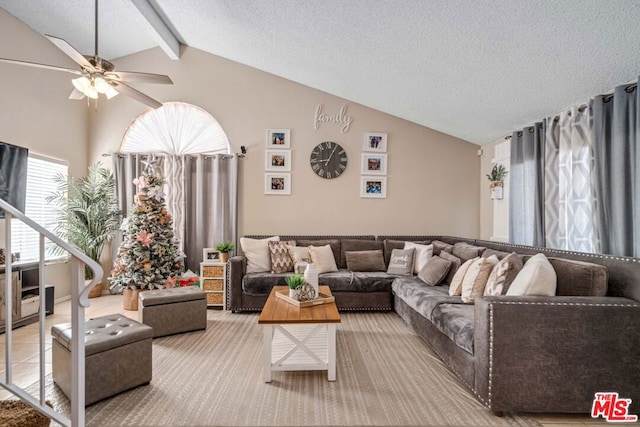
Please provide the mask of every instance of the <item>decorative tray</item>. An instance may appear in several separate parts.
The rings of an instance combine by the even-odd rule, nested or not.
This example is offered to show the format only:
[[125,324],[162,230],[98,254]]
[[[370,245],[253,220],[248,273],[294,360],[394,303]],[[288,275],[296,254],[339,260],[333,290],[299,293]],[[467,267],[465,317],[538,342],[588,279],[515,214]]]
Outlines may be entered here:
[[298,307],[306,307],[324,304],[335,302],[335,298],[333,296],[329,295],[319,292],[319,297],[316,299],[302,302],[289,297],[289,290],[277,290],[276,293],[276,297],[285,300],[285,301]]

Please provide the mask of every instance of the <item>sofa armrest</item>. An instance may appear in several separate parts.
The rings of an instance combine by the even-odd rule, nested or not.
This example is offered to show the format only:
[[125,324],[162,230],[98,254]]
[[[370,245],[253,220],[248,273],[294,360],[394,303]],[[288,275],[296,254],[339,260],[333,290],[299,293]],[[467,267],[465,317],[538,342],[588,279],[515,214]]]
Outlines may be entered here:
[[246,270],[246,258],[243,256],[234,256],[229,259],[228,270],[228,282],[227,287],[228,301],[227,308],[233,311],[242,308],[242,280]]
[[523,297],[500,296],[479,298],[475,304],[474,349],[476,394],[495,412],[509,411],[530,412],[568,412],[589,413],[595,392],[618,392],[621,398],[632,398],[632,413],[640,413],[640,379],[637,372],[640,365],[640,303],[626,298],[604,297]]

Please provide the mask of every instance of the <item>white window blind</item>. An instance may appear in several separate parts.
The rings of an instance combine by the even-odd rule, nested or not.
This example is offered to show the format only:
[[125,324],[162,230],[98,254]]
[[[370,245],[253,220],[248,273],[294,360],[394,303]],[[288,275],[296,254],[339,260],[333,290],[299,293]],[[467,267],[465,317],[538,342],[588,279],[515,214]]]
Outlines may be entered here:
[[[54,178],[57,174],[68,175],[68,163],[29,153],[26,192],[25,214],[40,225],[53,232],[57,222],[55,209],[44,200],[52,193],[56,191],[57,185]],[[11,224],[12,240],[12,252],[20,254],[20,261],[37,260],[39,256],[39,234],[17,219],[13,219]],[[54,245],[49,240],[45,238],[45,258],[53,257],[47,248]]]

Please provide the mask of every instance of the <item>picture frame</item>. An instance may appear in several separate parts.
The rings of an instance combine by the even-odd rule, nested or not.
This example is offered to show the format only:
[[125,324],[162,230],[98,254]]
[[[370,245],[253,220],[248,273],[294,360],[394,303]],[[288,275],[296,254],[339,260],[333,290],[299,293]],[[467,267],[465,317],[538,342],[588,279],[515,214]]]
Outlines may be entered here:
[[265,170],[270,171],[284,171],[291,172],[291,150],[265,150]]
[[378,175],[387,175],[387,154],[362,153],[361,174]]
[[220,262],[220,255],[218,251],[213,248],[203,248],[203,262]]
[[291,173],[265,173],[265,194],[272,195],[291,195]]
[[387,134],[378,132],[364,132],[364,138],[363,151],[368,152],[374,152],[387,153]]
[[267,148],[282,149],[286,148],[290,148],[290,129],[268,129],[267,132],[266,144]]
[[377,176],[361,176],[360,195],[361,198],[387,198],[387,177]]

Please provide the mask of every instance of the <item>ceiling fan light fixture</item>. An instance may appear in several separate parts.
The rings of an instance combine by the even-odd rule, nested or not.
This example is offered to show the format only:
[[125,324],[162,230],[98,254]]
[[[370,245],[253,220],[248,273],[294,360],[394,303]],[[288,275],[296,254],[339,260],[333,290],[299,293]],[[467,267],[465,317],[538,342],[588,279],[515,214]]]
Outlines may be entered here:
[[106,80],[101,77],[95,77],[93,83],[96,90],[100,93],[106,94],[110,87]]
[[85,76],[71,80],[75,88],[86,96],[93,99],[98,99],[98,92],[92,84],[91,80]]
[[108,87],[107,91],[105,93],[107,99],[110,99],[119,94],[119,93],[114,87],[107,83]]

